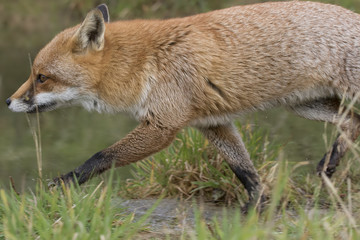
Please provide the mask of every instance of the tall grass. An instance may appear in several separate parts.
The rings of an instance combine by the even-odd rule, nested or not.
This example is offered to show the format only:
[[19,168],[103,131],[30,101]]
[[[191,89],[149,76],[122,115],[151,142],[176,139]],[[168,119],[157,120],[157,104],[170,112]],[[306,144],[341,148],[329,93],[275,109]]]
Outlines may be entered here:
[[[251,124],[244,124],[240,129],[252,157],[270,196],[270,201],[262,214],[252,211],[247,215],[241,215],[240,207],[248,199],[240,183],[212,146],[196,130],[189,128],[179,134],[174,144],[168,149],[134,165],[133,178],[126,181],[119,180],[113,181],[113,171],[106,182],[95,179],[81,188],[76,186],[49,191],[39,184],[35,192],[29,191],[18,195],[13,191],[0,190],[0,239],[131,239],[136,238],[147,239],[152,238],[159,239],[315,239],[359,239],[359,213],[358,209],[360,201],[357,167],[353,167],[352,171],[345,165],[332,181],[323,176],[321,181],[317,176],[297,170],[308,163],[290,163],[281,150],[281,146],[268,139],[263,130],[254,130]],[[151,212],[167,202],[159,202],[140,219],[116,204],[122,197],[133,198],[159,197],[160,195],[182,199],[198,199],[208,202],[216,202],[226,206],[223,214],[209,220],[195,203],[195,224],[187,223],[188,227],[182,232],[170,233],[157,229],[149,229],[146,220],[152,217]],[[342,180],[345,171],[346,178]]]
[[117,207],[112,204],[112,199],[117,198],[117,193],[118,187],[112,184],[112,175],[111,173],[109,179],[105,184],[102,180],[98,185],[90,184],[81,189],[74,186],[53,191],[48,191],[40,188],[38,183],[38,189],[34,192],[25,193],[19,196],[13,192],[8,192],[3,189],[0,190],[0,239],[101,239],[128,239],[138,232],[144,229],[144,222],[153,209],[151,209],[141,218],[134,222],[134,214],[125,214],[124,209]]
[[[326,188],[331,196],[335,199],[332,206],[325,209],[317,204],[315,204],[310,207],[296,204],[291,208],[282,204],[279,200],[286,190],[289,180],[289,171],[284,168],[280,168],[278,174],[280,175],[275,186],[275,191],[273,191],[270,206],[264,213],[260,215],[253,211],[246,216],[241,215],[238,211],[232,211],[225,210],[225,217],[220,218],[216,218],[210,223],[203,218],[199,212],[197,216],[195,228],[195,232],[187,235],[192,239],[320,239],[359,239],[359,232],[358,219],[354,218],[349,211],[345,210],[347,206],[342,201],[340,196],[333,185],[326,176],[322,176],[325,182]],[[314,202],[319,202],[319,196],[314,196]]]
[[[38,108],[36,105],[35,122],[36,123],[32,123],[28,114],[26,114],[26,118],[29,125],[29,127],[31,131],[35,145],[36,153],[37,165],[38,169],[38,173],[40,188],[42,188],[42,180],[43,176],[42,171],[42,164],[43,166],[42,159],[42,149],[40,120]],[[31,57],[29,52],[28,56],[31,75],[33,75],[33,71]],[[33,81],[32,83],[34,91],[36,89],[35,84],[35,80],[33,77]],[[34,92],[34,96],[36,93]]]

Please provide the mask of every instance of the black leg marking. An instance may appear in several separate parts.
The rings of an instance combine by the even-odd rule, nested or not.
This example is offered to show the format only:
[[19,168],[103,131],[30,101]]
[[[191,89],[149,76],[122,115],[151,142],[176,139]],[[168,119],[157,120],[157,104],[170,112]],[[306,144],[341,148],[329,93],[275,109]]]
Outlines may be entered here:
[[[338,141],[334,141],[336,142],[333,144],[331,152],[329,153],[326,153],[319,163],[317,167],[317,170],[318,174],[319,174],[324,171],[327,176],[327,177],[331,178],[331,177],[336,170],[336,167],[339,165],[340,159],[344,154],[345,152],[340,150],[340,145],[339,147]],[[328,158],[329,159],[326,167],[325,164]],[[324,168],[325,165],[325,169]]]
[[98,175],[107,170],[111,167],[112,163],[112,159],[111,156],[106,155],[104,152],[100,151],[94,155],[82,165],[74,170],[58,178],[54,178],[54,182],[57,186],[61,183],[61,179],[65,184],[70,184],[71,182],[75,183],[75,177],[79,184],[83,184],[84,183],[94,176]]
[[259,177],[256,173],[252,172],[240,167],[241,166],[230,166],[232,170],[240,181],[244,186],[248,193],[249,194],[250,202],[252,201],[257,197],[253,195],[259,194],[258,193],[259,187],[260,186]]

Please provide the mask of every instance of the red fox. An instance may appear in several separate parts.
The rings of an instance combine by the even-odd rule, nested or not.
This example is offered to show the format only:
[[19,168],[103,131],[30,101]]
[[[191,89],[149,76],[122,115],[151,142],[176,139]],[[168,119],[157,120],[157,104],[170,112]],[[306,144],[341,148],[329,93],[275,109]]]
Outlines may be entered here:
[[331,150],[325,154],[318,167],[318,172],[324,172],[330,177],[350,145],[360,135],[360,117],[354,113],[347,114],[342,122],[338,109],[342,98],[354,99],[360,89],[360,15],[337,6],[312,2],[292,1],[239,6],[183,18],[164,20],[140,20],[109,22],[108,7],[103,4],[89,12],[82,23],[60,33],[40,51],[34,61],[30,77],[6,102],[11,111],[29,113],[49,111],[62,106],[79,104],[88,110],[113,113],[124,111],[131,113],[140,123],[138,127],[117,143],[95,154],[81,166],[70,172],[55,179],[56,184],[62,181],[68,183],[77,180],[80,185],[90,178],[105,171],[113,165],[120,166],[141,160],[167,147],[173,140],[177,132],[186,126],[193,126],[200,130],[218,150],[226,160],[249,194],[249,202],[257,201],[261,196],[262,184],[241,138],[232,121],[239,114],[283,105],[302,117],[341,125],[342,132],[335,141]]

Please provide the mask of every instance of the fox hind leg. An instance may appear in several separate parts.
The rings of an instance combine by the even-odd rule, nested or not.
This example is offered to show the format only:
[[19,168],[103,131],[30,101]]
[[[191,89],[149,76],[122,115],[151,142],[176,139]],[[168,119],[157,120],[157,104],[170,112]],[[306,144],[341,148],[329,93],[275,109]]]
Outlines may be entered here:
[[225,159],[237,177],[241,182],[244,186],[248,193],[249,197],[249,204],[253,205],[260,201],[260,205],[266,199],[262,194],[262,187],[259,176],[252,162],[243,142],[241,137],[233,123],[229,123],[229,124],[203,128],[204,127],[198,128],[210,142],[216,147],[219,152]]
[[311,120],[317,120],[331,123],[340,126],[341,131],[330,150],[326,153],[317,166],[318,175],[323,172],[329,177],[331,177],[339,164],[340,160],[345,154],[351,145],[358,137],[360,133],[360,116],[355,113],[351,113],[344,115],[339,111],[340,107],[340,100],[336,98],[326,98],[295,105],[290,108],[298,115]]

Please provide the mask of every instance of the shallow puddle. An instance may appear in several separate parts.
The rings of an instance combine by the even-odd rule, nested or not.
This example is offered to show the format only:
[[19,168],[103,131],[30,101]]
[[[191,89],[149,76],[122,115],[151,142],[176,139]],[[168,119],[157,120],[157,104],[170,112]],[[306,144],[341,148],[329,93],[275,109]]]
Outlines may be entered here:
[[[234,214],[235,207],[228,207],[221,205],[217,205],[213,203],[188,201],[181,201],[174,199],[163,199],[153,211],[147,221],[146,226],[150,232],[168,235],[180,235],[185,231],[188,233],[194,229],[195,225],[195,209],[200,210],[202,219],[206,220],[206,222],[210,222],[215,217],[222,217],[226,211],[228,215]],[[142,216],[146,214],[156,203],[158,199],[140,199],[122,200],[120,199],[112,201],[115,207],[125,209],[126,214],[134,214],[134,221],[137,221]]]

